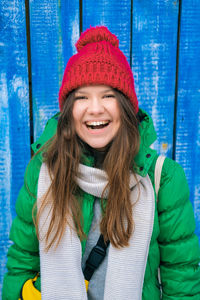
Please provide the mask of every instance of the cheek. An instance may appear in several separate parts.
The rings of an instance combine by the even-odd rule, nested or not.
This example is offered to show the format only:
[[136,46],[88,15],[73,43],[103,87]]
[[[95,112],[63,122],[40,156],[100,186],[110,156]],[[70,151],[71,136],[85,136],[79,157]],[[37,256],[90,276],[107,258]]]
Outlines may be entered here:
[[74,104],[72,111],[72,114],[74,122],[75,127],[76,127],[80,119],[80,109],[79,109],[77,104]]
[[74,127],[77,134],[81,137],[83,134],[83,124],[84,110],[84,106],[77,102],[75,102],[72,110],[72,115],[74,123]]
[[76,119],[77,121],[82,119],[84,115],[87,108],[86,103],[83,101],[81,101],[81,102],[77,100],[76,102],[75,100],[72,111],[72,115],[75,121]]
[[77,111],[77,106],[75,102],[72,109],[72,114],[74,121],[76,119]]

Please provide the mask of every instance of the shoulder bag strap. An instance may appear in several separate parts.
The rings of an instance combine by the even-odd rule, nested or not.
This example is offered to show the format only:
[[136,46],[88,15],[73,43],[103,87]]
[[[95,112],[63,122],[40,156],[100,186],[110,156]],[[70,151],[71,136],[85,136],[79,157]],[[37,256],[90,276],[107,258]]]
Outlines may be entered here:
[[[166,157],[162,155],[158,156],[155,167],[154,174],[155,189],[157,200],[158,203],[158,192],[159,192],[161,176],[163,164],[164,164],[164,161]],[[160,287],[160,299],[162,299],[162,286],[161,279],[160,268],[158,268],[158,279]]]
[[93,247],[89,255],[83,272],[85,280],[86,290],[88,290],[88,288],[89,282],[92,276],[96,269],[97,269],[104,259],[106,255],[106,251],[108,247],[110,242],[109,239],[105,244],[103,236],[101,233],[100,235],[96,245]]
[[166,157],[162,155],[158,156],[155,167],[154,174],[155,190],[157,198],[157,202],[158,200],[158,194],[160,186],[161,174],[164,161]]

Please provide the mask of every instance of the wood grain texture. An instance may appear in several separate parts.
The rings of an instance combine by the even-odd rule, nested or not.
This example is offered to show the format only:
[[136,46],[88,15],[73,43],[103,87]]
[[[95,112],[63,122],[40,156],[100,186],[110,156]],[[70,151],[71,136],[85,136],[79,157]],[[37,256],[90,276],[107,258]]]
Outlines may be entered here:
[[23,183],[23,175],[27,164],[30,158],[30,139],[29,116],[28,72],[27,61],[26,32],[25,5],[19,0],[11,1],[1,1],[0,10],[1,29],[0,40],[0,121],[0,213],[0,293],[1,295],[3,275],[5,271],[6,257],[7,249],[10,244],[8,238],[12,220],[15,215],[15,203],[19,190]]
[[43,1],[36,0],[30,2],[30,22],[31,44],[32,83],[33,114],[34,134],[34,140],[36,140],[41,134],[48,119],[58,111],[58,94],[65,66],[69,58],[75,51],[74,43],[79,38],[79,1],[60,0],[54,1],[45,0]]
[[174,107],[175,91],[176,67],[177,33],[178,27],[178,7],[179,3],[176,1],[158,0],[154,1],[147,1],[133,0],[133,7],[132,42],[132,67],[134,74],[136,90],[138,97],[140,106],[146,110],[152,116],[158,137],[157,141],[153,147],[159,152],[172,158],[173,142]]
[[193,204],[197,226],[197,232],[200,240],[200,158],[200,33],[200,6],[198,0],[194,0],[190,1],[182,1],[180,36],[180,41],[178,79],[177,119],[176,134],[176,150],[175,155],[176,159],[184,168],[188,181],[191,195],[190,198]]
[[110,1],[108,0],[96,1],[95,6],[93,1],[88,0],[84,0],[82,6],[82,17],[83,31],[91,26],[98,26],[102,25],[107,26],[112,33],[116,34],[119,40],[119,46],[126,56],[130,63],[130,41],[131,33],[130,35],[131,23],[131,0],[122,0]]

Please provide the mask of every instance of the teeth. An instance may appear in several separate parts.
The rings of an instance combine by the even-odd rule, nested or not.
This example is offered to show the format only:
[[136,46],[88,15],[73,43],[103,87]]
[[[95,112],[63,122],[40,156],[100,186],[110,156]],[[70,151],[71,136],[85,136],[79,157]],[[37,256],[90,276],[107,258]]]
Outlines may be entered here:
[[108,121],[90,121],[85,124],[88,126],[93,126],[104,125],[108,123]]

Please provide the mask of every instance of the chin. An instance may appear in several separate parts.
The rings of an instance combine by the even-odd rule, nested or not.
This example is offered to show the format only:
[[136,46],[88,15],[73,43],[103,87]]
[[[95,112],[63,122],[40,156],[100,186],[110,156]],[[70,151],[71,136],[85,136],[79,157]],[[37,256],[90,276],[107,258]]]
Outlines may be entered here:
[[90,147],[94,148],[92,149],[101,150],[105,150],[108,144],[104,145],[100,145],[102,146],[96,145],[90,145]]

